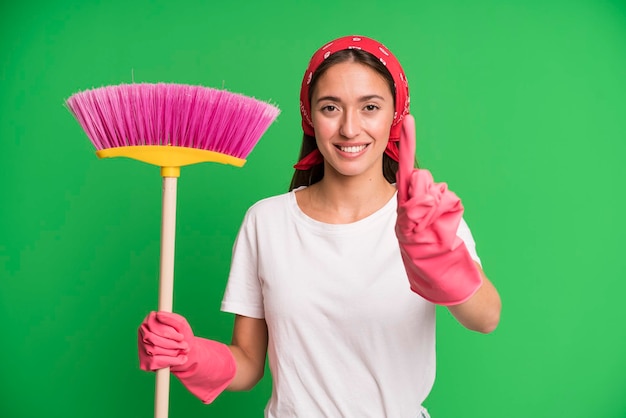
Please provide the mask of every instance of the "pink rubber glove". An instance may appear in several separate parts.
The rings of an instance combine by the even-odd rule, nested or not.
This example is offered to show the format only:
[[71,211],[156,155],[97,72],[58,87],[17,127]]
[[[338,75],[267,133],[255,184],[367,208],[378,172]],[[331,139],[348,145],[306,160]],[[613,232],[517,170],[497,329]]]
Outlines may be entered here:
[[397,174],[398,204],[396,230],[402,257],[412,290],[430,302],[442,305],[455,305],[464,302],[474,294],[482,283],[482,276],[467,250],[463,241],[456,235],[463,213],[463,207],[459,198],[442,183],[434,183],[431,173],[427,170],[414,168],[415,150],[415,120],[410,114],[404,119],[400,142],[399,168]]
[[228,346],[218,342],[194,336],[192,329],[184,317],[177,314],[164,312],[151,312],[141,324],[138,331],[138,342],[140,366],[141,370],[152,371],[167,367],[183,384],[191,393],[207,404],[212,402],[228,386],[235,376],[236,368],[235,360]]

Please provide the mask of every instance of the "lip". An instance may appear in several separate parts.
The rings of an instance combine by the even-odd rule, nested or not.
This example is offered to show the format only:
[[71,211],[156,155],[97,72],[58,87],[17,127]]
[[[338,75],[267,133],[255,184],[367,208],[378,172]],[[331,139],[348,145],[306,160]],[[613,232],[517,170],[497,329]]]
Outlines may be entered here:
[[370,144],[368,143],[361,143],[359,144],[334,144],[335,148],[342,157],[349,158],[354,158],[359,156],[363,154],[368,148]]

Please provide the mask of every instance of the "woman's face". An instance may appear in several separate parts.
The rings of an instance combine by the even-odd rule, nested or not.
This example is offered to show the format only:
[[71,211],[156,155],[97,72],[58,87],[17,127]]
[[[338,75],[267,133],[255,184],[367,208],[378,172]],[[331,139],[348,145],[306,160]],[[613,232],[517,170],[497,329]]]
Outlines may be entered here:
[[383,154],[388,142],[394,113],[394,103],[392,94],[386,81],[380,74],[366,65],[355,62],[345,62],[331,66],[318,80],[311,97],[311,112],[317,145],[325,161],[325,174],[330,169],[343,176],[382,176],[382,162]]

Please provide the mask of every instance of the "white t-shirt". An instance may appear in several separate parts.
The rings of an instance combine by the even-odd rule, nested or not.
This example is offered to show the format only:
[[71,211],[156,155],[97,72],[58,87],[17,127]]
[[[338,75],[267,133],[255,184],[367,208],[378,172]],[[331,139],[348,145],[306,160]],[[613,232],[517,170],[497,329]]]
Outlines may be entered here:
[[[410,290],[394,230],[397,200],[395,196],[382,208],[370,216],[350,224],[327,224],[309,218],[298,207],[294,191],[262,200],[248,210],[235,243],[229,279],[222,305],[223,311],[266,320],[269,333],[268,358],[273,381],[273,391],[265,411],[267,418],[308,417],[379,418],[418,418],[424,400],[430,391],[435,377],[435,306]],[[472,236],[465,222],[461,222],[458,234],[464,241],[473,258],[478,261]]]

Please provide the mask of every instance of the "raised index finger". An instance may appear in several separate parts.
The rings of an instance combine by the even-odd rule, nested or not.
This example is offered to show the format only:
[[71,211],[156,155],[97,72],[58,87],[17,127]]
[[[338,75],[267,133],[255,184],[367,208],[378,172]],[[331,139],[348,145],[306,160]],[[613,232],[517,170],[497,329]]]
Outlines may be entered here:
[[399,200],[404,201],[408,199],[408,192],[411,175],[414,169],[415,153],[415,121],[413,116],[408,114],[404,117],[399,144],[399,165],[396,178]]

